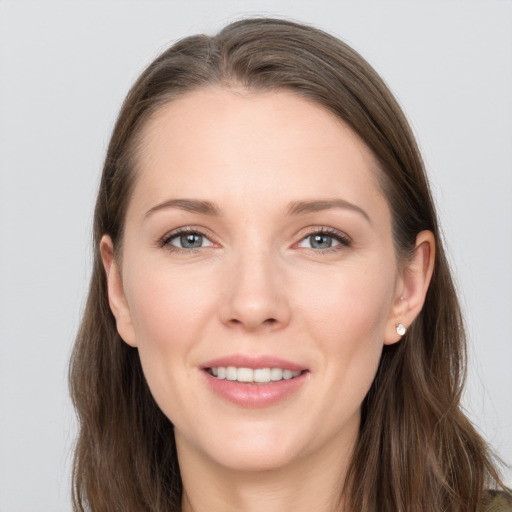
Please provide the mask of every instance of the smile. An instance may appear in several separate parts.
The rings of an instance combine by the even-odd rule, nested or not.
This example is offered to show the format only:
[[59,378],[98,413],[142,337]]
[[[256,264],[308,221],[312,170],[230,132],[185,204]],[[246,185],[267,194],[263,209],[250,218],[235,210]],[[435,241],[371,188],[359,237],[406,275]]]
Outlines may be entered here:
[[291,400],[309,383],[310,369],[303,364],[271,355],[261,355],[255,356],[240,354],[231,354],[205,362],[200,367],[208,388],[221,399],[239,407],[250,408],[262,408]]
[[285,380],[291,380],[301,375],[302,371],[293,371],[288,369],[276,368],[254,368],[227,366],[228,367],[219,366],[205,369],[207,372],[218,379],[224,379],[230,381],[237,381],[243,383],[252,383],[263,384]]

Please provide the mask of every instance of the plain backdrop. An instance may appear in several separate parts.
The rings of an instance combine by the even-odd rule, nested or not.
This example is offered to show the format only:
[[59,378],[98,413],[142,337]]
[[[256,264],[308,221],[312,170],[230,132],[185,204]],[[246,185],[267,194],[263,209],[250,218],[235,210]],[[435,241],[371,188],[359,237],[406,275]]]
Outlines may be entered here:
[[[54,512],[70,510],[69,489],[71,451],[76,428],[67,388],[67,363],[87,289],[90,264],[91,215],[98,178],[110,132],[124,95],[143,67],[172,41],[186,35],[201,32],[213,33],[228,21],[251,14],[277,15],[311,23],[338,35],[362,53],[382,75],[403,106],[417,136],[425,158],[466,315],[470,342],[469,380],[464,405],[480,430],[507,462],[512,463],[512,46],[512,3],[508,1],[330,1],[326,0],[238,1],[230,0],[144,1],[0,1],[0,512]],[[512,485],[510,471],[505,480]]]

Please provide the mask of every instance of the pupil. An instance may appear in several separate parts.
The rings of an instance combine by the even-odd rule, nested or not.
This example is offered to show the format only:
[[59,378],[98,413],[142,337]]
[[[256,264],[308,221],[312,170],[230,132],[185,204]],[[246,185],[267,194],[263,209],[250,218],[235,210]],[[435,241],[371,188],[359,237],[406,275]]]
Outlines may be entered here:
[[194,248],[201,247],[202,243],[202,236],[197,234],[191,233],[190,234],[182,235],[180,238],[180,242],[183,248]]
[[313,248],[318,248],[323,249],[331,247],[332,243],[332,238],[328,236],[319,234],[316,234],[311,236],[311,244]]

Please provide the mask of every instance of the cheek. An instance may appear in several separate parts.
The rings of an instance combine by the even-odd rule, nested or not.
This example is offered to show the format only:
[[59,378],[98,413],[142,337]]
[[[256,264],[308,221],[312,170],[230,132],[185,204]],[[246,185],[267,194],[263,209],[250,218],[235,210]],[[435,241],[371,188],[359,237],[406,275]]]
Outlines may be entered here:
[[210,289],[204,278],[190,279],[190,275],[155,266],[145,265],[146,271],[137,273],[130,281],[131,285],[127,293],[132,319],[139,347],[146,345],[156,345],[161,350],[168,348],[176,349],[182,345],[186,345],[188,338],[192,337],[199,327],[206,311],[211,307],[211,301],[206,290]]
[[144,265],[145,271],[137,274],[130,282],[129,302],[139,355],[144,375],[152,395],[159,407],[176,428],[187,428],[187,415],[183,411],[200,410],[201,401],[196,388],[188,384],[196,378],[192,355],[204,321],[204,313],[206,309],[204,287],[183,278],[180,272],[169,273],[168,269],[157,266]]
[[394,274],[386,266],[387,272],[380,272],[381,265],[355,265],[334,270],[325,275],[315,275],[313,279],[309,278],[304,279],[300,291],[296,290],[296,297],[302,297],[301,309],[313,332],[321,333],[321,338],[333,341],[337,339],[356,340],[360,342],[364,340],[382,342],[385,327],[392,304],[395,280]]
[[[133,274],[126,291],[132,319],[138,351],[145,376],[154,398],[165,413],[171,418],[170,413],[181,408],[180,383],[189,378],[194,370],[191,356],[204,328],[204,324],[213,312],[212,307],[215,303],[208,292],[211,287],[204,279],[190,279],[179,272],[171,272],[165,267],[154,265],[142,265],[145,270]],[[194,403],[193,389],[186,394],[189,405]]]
[[314,283],[309,283],[306,287],[310,290],[309,299],[302,304],[302,330],[307,338],[316,340],[316,346],[320,348],[321,358],[321,371],[328,375],[328,384],[339,392],[335,396],[343,400],[333,403],[333,408],[340,404],[348,411],[357,409],[364,398],[374,378],[382,351],[385,331],[394,294],[395,275],[388,269],[387,273],[380,272],[380,266],[375,265],[372,271],[370,266],[352,267],[349,272],[345,267],[342,271],[332,273],[323,279],[318,276]]

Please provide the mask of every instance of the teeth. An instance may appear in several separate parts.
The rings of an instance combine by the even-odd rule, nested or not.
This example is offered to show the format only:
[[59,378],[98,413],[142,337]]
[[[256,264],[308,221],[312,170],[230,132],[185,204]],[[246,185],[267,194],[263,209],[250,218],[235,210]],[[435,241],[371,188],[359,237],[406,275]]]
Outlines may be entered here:
[[270,382],[271,378],[271,372],[270,368],[261,368],[259,369],[255,369],[253,373],[254,374],[253,379],[254,382],[262,383],[266,383]]
[[226,370],[226,380],[228,380],[232,381],[237,380],[237,368],[235,367],[227,367]]
[[288,369],[274,368],[260,368],[254,369],[242,367],[239,368],[230,366],[231,367],[216,367],[210,368],[211,374],[219,379],[223,379],[247,383],[266,383],[284,380],[288,380],[297,377],[301,374],[301,371],[292,371]]
[[240,382],[254,382],[254,370],[249,368],[238,368],[237,373],[237,380]]
[[283,376],[283,370],[279,368],[272,368],[270,371],[270,377],[272,381],[277,381],[282,380]]

